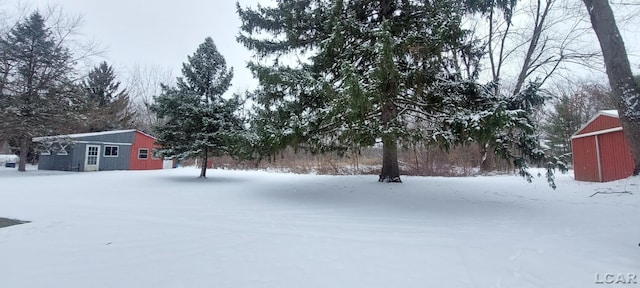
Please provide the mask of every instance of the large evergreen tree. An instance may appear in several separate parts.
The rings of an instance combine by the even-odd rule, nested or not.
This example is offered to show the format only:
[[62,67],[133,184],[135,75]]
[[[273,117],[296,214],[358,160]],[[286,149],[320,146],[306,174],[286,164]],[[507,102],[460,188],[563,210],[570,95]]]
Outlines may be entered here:
[[62,127],[72,119],[77,101],[70,79],[73,72],[73,60],[64,40],[59,38],[46,26],[45,21],[39,13],[35,12],[15,25],[0,41],[0,46],[2,50],[3,64],[0,72],[2,76],[0,102],[0,129],[17,143],[20,151],[19,171],[25,171],[27,156],[31,148],[31,138],[37,136],[50,135],[62,130]]
[[131,128],[133,125],[134,113],[131,111],[129,97],[126,89],[120,89],[120,82],[116,80],[114,69],[105,62],[102,62],[91,70],[88,75],[86,80],[81,83],[86,96],[86,109],[85,113],[88,120],[85,122],[86,128],[89,132]]
[[225,59],[218,51],[212,39],[207,37],[192,56],[189,56],[187,62],[183,64],[182,77],[177,77],[177,87],[162,86],[162,94],[154,98],[155,102],[151,108],[161,120],[160,124],[154,128],[158,144],[163,147],[163,154],[180,159],[198,157],[202,159],[202,168],[200,177],[206,178],[207,163],[210,156],[233,155],[237,152],[238,144],[243,137],[244,124],[238,113],[242,103],[237,95],[228,99],[222,97],[229,87],[233,76],[233,70],[227,68]]
[[381,142],[383,146],[383,165],[379,178],[380,182],[400,182],[400,171],[397,158],[398,147],[416,141],[437,141],[445,146],[479,140],[497,142],[496,150],[520,166],[525,166],[524,158],[542,159],[544,155],[537,149],[535,139],[531,137],[535,126],[527,114],[533,106],[541,104],[535,83],[515,95],[503,96],[494,94],[493,84],[486,86],[476,84],[479,49],[462,27],[462,17],[467,10],[484,11],[496,3],[488,1],[467,1],[475,6],[465,6],[463,1],[336,0],[280,0],[275,7],[237,8],[242,22],[239,41],[255,52],[258,60],[248,64],[261,84],[252,96],[257,105],[254,124],[259,140],[258,151],[267,155],[290,144],[315,152],[355,150]]

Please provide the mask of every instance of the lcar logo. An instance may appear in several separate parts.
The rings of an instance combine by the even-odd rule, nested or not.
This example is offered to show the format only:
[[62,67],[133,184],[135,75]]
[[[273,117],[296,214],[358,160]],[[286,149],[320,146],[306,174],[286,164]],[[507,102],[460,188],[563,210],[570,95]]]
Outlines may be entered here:
[[637,274],[633,273],[607,273],[603,274],[597,273],[595,275],[595,284],[638,284],[637,279]]

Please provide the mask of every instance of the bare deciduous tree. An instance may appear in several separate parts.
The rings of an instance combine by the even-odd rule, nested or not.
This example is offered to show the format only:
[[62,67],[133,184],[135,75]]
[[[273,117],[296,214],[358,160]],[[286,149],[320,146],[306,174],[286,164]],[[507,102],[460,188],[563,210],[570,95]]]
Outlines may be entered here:
[[170,69],[164,69],[156,67],[144,66],[136,63],[133,67],[130,73],[128,83],[128,90],[132,105],[132,110],[136,112],[136,117],[134,121],[134,125],[137,129],[151,133],[151,127],[157,124],[158,119],[155,114],[149,109],[153,101],[153,97],[158,95],[162,92],[161,84],[170,85],[175,83]]
[[[584,44],[585,35],[589,32],[588,26],[583,23],[581,15],[576,12],[576,6],[569,1],[549,0],[518,1],[518,6],[511,7],[512,14],[508,14],[496,9],[490,10],[483,20],[487,30],[487,56],[491,72],[491,80],[497,83],[494,93],[500,93],[516,95],[522,91],[527,82],[536,82],[541,86],[555,77],[564,77],[560,71],[566,69],[571,63],[589,67],[594,66],[594,59],[599,55],[598,51],[588,50]],[[483,153],[482,172],[489,172],[495,168],[493,148],[481,142],[481,153]]]
[[619,30],[612,10],[607,0],[583,0],[589,14],[593,29],[598,37],[605,63],[609,83],[612,89],[612,96],[617,107],[624,131],[625,137],[631,149],[635,164],[634,175],[640,174],[640,92],[634,80],[631,69],[625,45]]

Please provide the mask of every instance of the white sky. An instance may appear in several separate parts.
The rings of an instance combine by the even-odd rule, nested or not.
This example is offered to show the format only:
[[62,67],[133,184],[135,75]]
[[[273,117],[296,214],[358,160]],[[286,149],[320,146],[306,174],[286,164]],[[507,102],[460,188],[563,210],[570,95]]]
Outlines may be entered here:
[[[228,67],[234,67],[234,78],[229,92],[234,93],[255,87],[257,82],[246,67],[247,61],[251,59],[251,53],[235,40],[239,31],[240,21],[237,15],[235,5],[236,0],[220,0],[216,1],[190,0],[171,1],[165,0],[148,1],[136,0],[111,0],[101,1],[79,0],[37,0],[33,1],[13,0],[25,2],[43,7],[49,4],[59,4],[64,12],[83,16],[84,22],[80,30],[84,39],[93,39],[106,49],[103,59],[96,59],[96,62],[105,60],[116,68],[121,81],[125,81],[135,65],[171,72],[174,78],[180,75],[181,66],[187,56],[193,54],[206,37],[211,36],[220,52],[226,58]],[[640,30],[637,25],[640,21],[640,16],[629,22],[619,23],[630,57],[632,69],[638,72],[640,53],[640,44],[636,35],[640,34]],[[272,2],[268,0],[239,0],[242,6],[255,6],[257,2]],[[617,5],[616,12],[640,9],[636,6]],[[0,0],[6,4],[9,0]],[[597,41],[594,35],[593,40]]]
[[[180,75],[180,70],[188,55],[192,55],[206,37],[212,37],[220,53],[225,57],[228,67],[234,67],[234,78],[229,92],[248,89],[258,85],[245,65],[251,56],[250,52],[235,40],[241,24],[236,12],[235,1],[226,0],[220,1],[185,0],[176,1],[158,0],[153,1],[129,0],[90,1],[84,0],[37,0],[38,5],[59,4],[66,13],[82,15],[84,22],[80,30],[83,38],[93,39],[106,49],[103,59],[116,68],[121,78],[126,78],[126,74],[137,65],[166,71],[170,69],[174,77]],[[249,5],[254,6],[259,0],[240,0],[242,7]]]

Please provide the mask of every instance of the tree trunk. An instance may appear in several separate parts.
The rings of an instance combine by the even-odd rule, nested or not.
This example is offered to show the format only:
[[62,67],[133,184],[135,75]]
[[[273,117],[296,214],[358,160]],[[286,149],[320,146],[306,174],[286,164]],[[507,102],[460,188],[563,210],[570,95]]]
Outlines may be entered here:
[[23,172],[27,171],[26,170],[26,166],[28,154],[28,147],[29,147],[28,143],[26,139],[20,139],[19,142],[19,149],[20,147],[19,156],[18,171]]
[[379,177],[379,182],[388,182],[401,183],[398,161],[397,156],[397,142],[395,137],[383,137],[383,163],[381,175]]
[[[382,136],[383,148],[383,164],[381,173],[379,177],[379,182],[388,182],[401,183],[397,152],[397,136],[391,132],[385,131]],[[390,99],[386,99],[383,103],[381,121],[383,126],[387,131],[391,126],[391,122],[397,115],[397,111],[394,103]]]
[[481,142],[480,145],[482,160],[480,167],[480,171],[482,174],[486,174],[495,170],[496,169],[495,156],[495,152],[492,145],[488,143],[482,144]]
[[206,175],[207,168],[208,164],[208,147],[205,146],[204,149],[204,155],[202,159],[202,163],[201,172],[199,178],[207,178]]
[[616,104],[626,140],[631,150],[635,164],[634,175],[638,175],[640,171],[640,92],[633,78],[625,46],[617,26],[613,13],[607,0],[583,0],[587,8],[591,20],[592,26],[599,40],[605,62],[607,74],[612,91],[613,99]]
[[417,144],[414,144],[413,149],[414,150],[415,164],[416,165],[415,167],[416,175],[419,175],[420,171],[419,162],[419,157],[417,148]]

